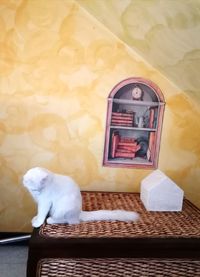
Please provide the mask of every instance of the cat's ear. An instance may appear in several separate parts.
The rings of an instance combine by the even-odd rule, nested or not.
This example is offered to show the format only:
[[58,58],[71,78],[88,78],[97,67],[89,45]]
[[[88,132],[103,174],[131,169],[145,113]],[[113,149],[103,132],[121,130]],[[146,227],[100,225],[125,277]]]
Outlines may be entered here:
[[43,187],[45,184],[47,180],[49,175],[48,172],[42,171],[40,172],[39,181],[41,186]]

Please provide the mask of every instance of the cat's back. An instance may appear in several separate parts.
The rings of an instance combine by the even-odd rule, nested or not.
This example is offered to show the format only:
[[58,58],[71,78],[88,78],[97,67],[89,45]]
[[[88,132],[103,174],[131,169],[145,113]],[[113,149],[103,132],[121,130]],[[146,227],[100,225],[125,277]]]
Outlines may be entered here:
[[76,192],[74,191],[80,192],[80,189],[76,182],[69,176],[58,174],[54,174],[54,182],[57,188],[67,192],[73,191]]

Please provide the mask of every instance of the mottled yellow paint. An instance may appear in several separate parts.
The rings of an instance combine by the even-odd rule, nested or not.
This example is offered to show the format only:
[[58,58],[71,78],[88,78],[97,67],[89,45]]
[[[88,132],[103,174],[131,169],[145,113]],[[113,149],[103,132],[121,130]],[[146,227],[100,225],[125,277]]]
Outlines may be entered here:
[[[73,0],[21,0],[15,1],[9,0],[1,1],[0,6],[0,157],[0,231],[31,231],[30,221],[35,212],[35,205],[27,192],[21,184],[21,178],[27,169],[36,166],[42,166],[54,171],[72,176],[80,185],[81,189],[92,190],[125,191],[139,191],[140,180],[152,171],[139,169],[111,168],[102,167],[107,97],[114,85],[125,78],[138,76],[152,80],[162,89],[166,102],[166,109],[164,119],[161,148],[159,162],[159,168],[168,174],[184,189],[187,196],[199,206],[200,193],[199,186],[200,168],[198,138],[200,134],[198,104],[194,105],[188,97],[155,69],[146,64],[143,59],[86,12]],[[120,8],[124,8],[130,1],[123,0]],[[118,16],[121,9],[117,9]]]
[[152,65],[160,71],[183,91],[185,91],[197,101],[199,102],[200,96],[199,92],[200,82],[199,76],[200,66],[200,41],[199,37],[200,29],[200,0],[194,0],[130,0],[75,0],[102,23],[113,33],[128,45]]

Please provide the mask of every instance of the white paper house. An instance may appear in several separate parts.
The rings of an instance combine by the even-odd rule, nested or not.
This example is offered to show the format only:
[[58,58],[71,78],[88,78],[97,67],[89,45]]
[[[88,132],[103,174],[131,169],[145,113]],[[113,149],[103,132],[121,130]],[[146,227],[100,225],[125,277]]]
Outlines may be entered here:
[[179,187],[168,177],[161,171],[159,170],[155,170],[155,171],[142,180],[141,185],[140,197],[145,207],[148,211],[180,211],[182,210],[183,198],[184,194],[183,190]]

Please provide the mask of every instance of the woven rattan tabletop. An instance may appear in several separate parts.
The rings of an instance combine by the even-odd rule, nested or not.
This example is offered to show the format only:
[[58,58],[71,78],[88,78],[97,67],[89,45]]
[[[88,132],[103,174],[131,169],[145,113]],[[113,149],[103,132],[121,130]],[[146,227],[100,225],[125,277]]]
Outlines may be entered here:
[[122,209],[139,212],[140,216],[139,221],[131,223],[129,222],[122,222],[116,221],[112,222],[108,221],[86,222],[75,225],[61,224],[52,224],[54,225],[44,224],[39,231],[39,235],[44,238],[102,238],[145,238],[149,237],[164,238],[196,238],[200,239],[200,210],[193,205],[189,201],[185,199],[183,205],[183,210],[180,212],[147,212],[140,199],[139,194],[133,193],[120,193],[98,192],[82,192],[83,202],[83,209],[88,211],[102,209]]
[[[75,264],[72,268],[73,272],[70,276],[76,276],[73,271],[78,268],[82,271],[84,266],[92,267],[97,258],[105,258],[104,263],[105,266],[103,270],[110,268],[107,258],[112,259],[113,268],[121,274],[121,268],[117,269],[119,263],[115,258],[119,259],[126,258],[126,264],[130,258],[130,269],[132,273],[136,265],[133,259],[137,258],[140,263],[140,258],[157,259],[153,268],[153,273],[146,276],[180,276],[175,273],[180,272],[179,268],[182,267],[184,273],[187,267],[192,273],[188,276],[200,276],[193,273],[199,271],[200,249],[200,210],[193,205],[188,200],[184,200],[183,209],[181,212],[147,212],[140,200],[139,194],[131,193],[86,192],[83,192],[83,209],[88,211],[102,209],[122,209],[139,212],[140,216],[139,221],[131,223],[130,222],[108,221],[86,222],[75,225],[61,224],[44,224],[39,228],[34,228],[29,244],[29,250],[27,272],[27,277],[44,276],[68,276],[65,272],[70,272],[69,267],[72,261],[67,259],[74,259]],[[167,262],[167,268],[172,269],[171,265],[167,259],[178,259],[176,268],[172,270],[176,275],[159,275],[157,271],[160,267],[162,273],[163,262]],[[36,275],[37,264],[41,259],[45,261],[40,271],[45,275]],[[101,272],[102,264],[102,260],[96,266],[96,272]],[[77,276],[109,276],[106,271],[105,275],[91,275],[91,273]],[[144,266],[147,270],[149,267],[149,262],[144,262],[138,268]],[[187,262],[185,265],[186,258],[192,261],[196,260],[198,263]],[[60,269],[64,270],[61,274],[57,275]],[[118,276],[135,276],[134,275],[115,275]],[[86,258],[93,259],[87,261],[82,259]],[[46,261],[46,259],[53,259],[52,262]],[[78,262],[79,257],[84,263]],[[128,265],[123,265],[123,273],[126,266]],[[156,266],[158,261],[160,266]],[[51,273],[54,275],[47,275]]]

